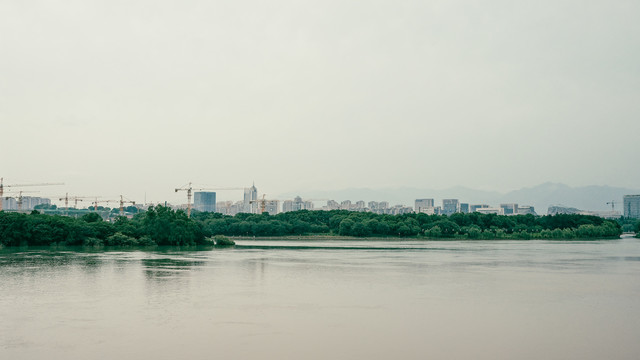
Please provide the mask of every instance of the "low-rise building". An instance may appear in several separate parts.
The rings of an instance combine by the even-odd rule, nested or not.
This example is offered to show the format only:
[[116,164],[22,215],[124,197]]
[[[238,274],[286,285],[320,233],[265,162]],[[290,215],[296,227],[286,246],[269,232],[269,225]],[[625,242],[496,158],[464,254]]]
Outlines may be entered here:
[[479,208],[474,211],[483,214],[491,214],[504,215],[504,209],[502,208],[495,208],[486,207],[482,208]]
[[473,204],[475,205],[470,205],[470,209],[469,210],[472,214],[472,212],[476,212],[479,209],[485,208],[489,208],[490,206],[486,204]]

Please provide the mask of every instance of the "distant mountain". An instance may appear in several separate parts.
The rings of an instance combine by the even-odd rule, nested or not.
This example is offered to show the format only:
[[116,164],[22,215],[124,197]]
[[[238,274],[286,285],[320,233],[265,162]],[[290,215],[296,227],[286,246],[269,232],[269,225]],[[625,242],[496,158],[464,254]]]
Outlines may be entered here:
[[401,204],[413,207],[415,199],[422,198],[434,198],[438,206],[444,198],[458,198],[460,202],[474,204],[487,204],[491,206],[497,206],[502,203],[515,203],[534,206],[538,214],[545,215],[550,205],[562,205],[587,210],[602,211],[611,209],[607,202],[616,201],[616,210],[622,211],[622,199],[624,195],[633,194],[640,194],[640,190],[606,186],[571,187],[564,184],[547,182],[543,184],[504,193],[472,189],[459,186],[441,190],[413,188],[408,187],[375,189],[367,188],[354,188],[331,191],[309,191],[280,194],[279,199],[286,199],[300,195],[303,199],[329,199],[338,201],[347,200],[354,202],[360,200],[367,201],[389,201],[390,205]]

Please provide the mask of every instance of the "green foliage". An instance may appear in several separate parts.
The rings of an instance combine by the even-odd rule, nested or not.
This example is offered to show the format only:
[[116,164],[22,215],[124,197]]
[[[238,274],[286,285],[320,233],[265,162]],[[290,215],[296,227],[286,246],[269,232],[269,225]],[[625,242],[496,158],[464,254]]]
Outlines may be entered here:
[[48,204],[40,204],[34,206],[34,209],[39,210],[53,210],[57,209],[57,207],[56,205]]
[[[531,215],[501,216],[493,214],[455,214],[450,216],[419,214],[387,215],[339,210],[331,211],[298,211],[274,215],[262,214],[241,214],[230,216],[214,213],[196,213],[190,220],[183,211],[175,211],[163,206],[157,206],[135,215],[133,219],[118,217],[112,222],[105,221],[96,213],[86,213],[79,219],[56,215],[32,214],[28,215],[10,212],[0,212],[0,245],[9,246],[31,245],[42,246],[54,245],[121,246],[190,245],[207,244],[211,235],[240,236],[278,236],[316,234],[335,234],[358,237],[394,236],[407,237],[489,239],[569,239],[616,238],[622,233],[622,226],[619,222],[592,216],[574,215],[536,216]],[[636,232],[640,227],[640,221],[633,222]]]
[[103,221],[102,217],[97,213],[93,212],[89,213],[88,213],[82,216],[81,219],[88,223],[92,223],[99,222]]
[[83,246],[90,247],[102,247],[104,244],[103,240],[93,237],[87,237],[83,242]]
[[106,238],[106,245],[113,246],[134,246],[138,245],[138,241],[134,238],[123,234],[118,232]]
[[136,218],[143,234],[148,235],[159,245],[193,245],[205,243],[205,233],[203,224],[187,217],[183,210],[174,211],[167,207],[162,206],[150,207],[150,208],[140,216]]
[[473,239],[479,239],[482,233],[482,229],[477,225],[474,224],[472,225],[461,228],[461,232],[467,234],[468,238]]
[[235,242],[227,237],[223,235],[215,235],[213,239],[215,243],[216,246],[231,246],[235,245]]
[[155,246],[157,245],[155,241],[154,242],[150,235],[143,235],[145,236],[141,236],[138,240],[138,245],[144,247]]

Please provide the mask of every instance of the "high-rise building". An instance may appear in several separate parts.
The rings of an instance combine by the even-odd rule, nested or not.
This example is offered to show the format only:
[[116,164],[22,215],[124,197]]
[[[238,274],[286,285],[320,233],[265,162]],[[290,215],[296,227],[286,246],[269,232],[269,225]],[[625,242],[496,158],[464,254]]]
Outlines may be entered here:
[[257,189],[254,183],[251,188],[246,188],[244,191],[244,207],[243,212],[248,213],[256,213],[257,211]]
[[443,199],[443,203],[442,210],[444,215],[450,215],[454,213],[458,212],[458,206],[459,202],[458,199]]
[[427,212],[434,208],[434,199],[416,199],[415,201],[415,205],[414,209],[416,213]]
[[460,203],[459,208],[459,212],[464,213],[469,213],[469,204],[467,203]]
[[302,210],[303,208],[303,203],[302,198],[298,196],[293,199],[295,200],[287,200],[283,201],[282,211],[284,212],[288,212]]
[[328,200],[327,203],[326,208],[329,210],[335,210],[340,208],[339,202],[338,204],[335,200]]
[[500,208],[502,208],[504,213],[504,215],[514,215],[518,214],[518,204],[516,203],[511,203],[507,204],[500,204]]
[[265,200],[265,212],[266,212],[271,215],[275,215],[278,214],[278,204],[279,204],[278,200]]
[[352,202],[349,200],[345,200],[341,202],[340,207],[343,210],[351,210],[352,208]]
[[624,216],[628,218],[640,218],[640,195],[625,195],[623,198]]
[[17,202],[14,198],[8,197],[3,197],[0,201],[2,201],[3,209],[6,210],[17,210],[18,207]]
[[286,212],[302,210],[312,210],[313,208],[313,202],[311,201],[303,201],[301,197],[297,196],[292,200],[287,200],[283,201],[282,210],[282,212]]
[[216,192],[194,192],[194,209],[198,211],[205,212],[216,212]]
[[22,211],[29,211],[34,210],[35,206],[40,205],[51,205],[51,200],[47,198],[37,197],[25,196],[21,198],[22,202],[20,206],[16,198],[6,197],[1,200],[4,210],[19,210],[20,207]]

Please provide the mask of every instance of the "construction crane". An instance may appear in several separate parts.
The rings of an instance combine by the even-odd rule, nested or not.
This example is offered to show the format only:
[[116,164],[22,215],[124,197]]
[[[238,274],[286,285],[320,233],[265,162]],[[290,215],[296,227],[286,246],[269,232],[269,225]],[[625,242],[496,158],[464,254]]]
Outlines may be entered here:
[[83,199],[93,199],[98,198],[100,197],[92,196],[75,196],[69,197],[69,196],[67,192],[64,197],[59,198],[59,201],[65,200],[65,214],[68,214],[68,210],[69,208],[68,204],[70,200],[74,201],[74,208],[78,209],[77,208],[77,205],[78,201],[83,201]]
[[18,208],[18,212],[22,212],[23,197],[22,194],[25,193],[39,193],[39,191],[18,191],[18,192],[17,196],[8,196],[4,198],[7,199],[12,198],[16,199]]
[[276,200],[269,200],[265,199],[266,194],[263,194],[261,199],[254,200],[250,200],[251,205],[252,204],[255,203],[259,204],[260,208],[260,214],[262,214],[266,212],[266,205],[267,201],[278,201]]
[[187,216],[190,217],[191,211],[191,205],[192,191],[208,191],[231,190],[244,190],[245,188],[241,187],[237,187],[215,188],[193,188],[191,182],[179,188],[174,189],[176,193],[179,191],[187,191]]
[[617,201],[613,200],[611,201],[606,203],[607,205],[611,205],[612,209],[612,213],[614,210],[614,209],[616,202]]
[[135,201],[128,200],[124,200],[124,199],[123,195],[120,195],[120,215],[123,216],[124,216],[124,203],[129,203],[133,205],[135,205]]
[[[45,183],[25,184],[18,184],[4,185],[3,182],[3,178],[0,178],[0,200],[3,196],[4,191],[4,187],[10,188],[11,187],[17,188],[19,187],[40,186],[62,185],[64,185],[64,183]],[[2,201],[0,201],[0,211],[2,211]]]
[[113,202],[113,200],[98,200],[98,197],[95,197],[95,201],[91,202],[94,208],[94,211],[98,212],[98,204],[100,203],[104,203],[108,204],[109,202]]

